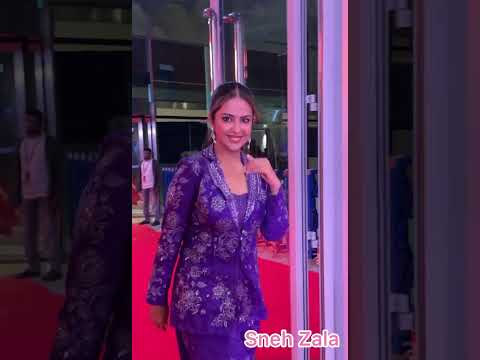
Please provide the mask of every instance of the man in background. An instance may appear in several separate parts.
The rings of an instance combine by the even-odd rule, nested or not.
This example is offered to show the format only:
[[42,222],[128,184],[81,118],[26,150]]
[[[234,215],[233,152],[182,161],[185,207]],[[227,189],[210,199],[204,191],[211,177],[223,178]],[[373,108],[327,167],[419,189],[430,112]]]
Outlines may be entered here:
[[60,172],[58,168],[60,161],[58,148],[53,138],[47,136],[43,130],[44,123],[42,113],[37,110],[28,110],[25,116],[25,126],[26,136],[21,142],[19,151],[20,157],[20,196],[23,208],[25,228],[24,245],[28,267],[15,277],[22,279],[41,276],[41,267],[38,242],[42,222],[46,227],[46,245],[50,267],[41,280],[47,281],[55,281],[62,278],[61,267],[61,247],[57,229],[59,204],[57,202],[59,198],[57,194],[61,191],[59,187],[59,176]]
[[150,214],[151,208],[153,206],[155,219],[151,225],[156,226],[160,225],[160,203],[159,199],[160,189],[160,169],[157,161],[152,158],[152,150],[149,148],[144,148],[144,159],[141,163],[140,170],[140,178],[137,184],[137,189],[142,189],[144,205],[144,221],[140,222],[140,225],[150,224],[151,212]]

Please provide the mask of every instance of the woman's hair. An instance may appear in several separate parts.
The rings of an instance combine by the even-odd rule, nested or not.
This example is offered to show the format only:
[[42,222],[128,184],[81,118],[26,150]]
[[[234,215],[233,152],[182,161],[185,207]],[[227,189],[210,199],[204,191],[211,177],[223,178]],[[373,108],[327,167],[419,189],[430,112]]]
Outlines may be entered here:
[[249,104],[251,108],[254,122],[259,122],[259,114],[255,103],[254,96],[250,89],[246,86],[240,83],[236,82],[226,82],[216,88],[216,89],[212,95],[209,113],[209,118],[212,122],[216,113],[222,106],[226,102],[231,99],[237,97],[241,98]]
[[[242,99],[247,102],[250,106],[252,110],[253,122],[259,122],[260,118],[260,115],[256,106],[254,96],[250,89],[246,86],[240,83],[236,82],[226,82],[217,87],[213,93],[211,99],[209,112],[208,116],[210,121],[213,123],[215,115],[222,106],[229,100],[233,98],[238,97]],[[210,127],[208,132],[207,130],[207,137],[205,143],[207,146],[211,139],[211,131]]]

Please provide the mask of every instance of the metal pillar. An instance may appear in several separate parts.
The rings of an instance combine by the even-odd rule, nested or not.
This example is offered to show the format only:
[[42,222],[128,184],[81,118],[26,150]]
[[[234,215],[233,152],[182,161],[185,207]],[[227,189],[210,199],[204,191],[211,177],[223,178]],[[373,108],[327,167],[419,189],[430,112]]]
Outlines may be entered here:
[[146,121],[147,131],[147,138],[148,146],[152,149],[153,157],[154,159],[158,159],[157,137],[156,132],[156,104],[155,100],[154,77],[153,59],[152,46],[152,25],[149,21],[149,27],[145,38],[146,44],[146,52],[148,72],[147,76],[148,76],[147,82],[148,98],[150,114],[150,119]]
[[323,324],[328,331],[337,333],[340,338],[340,348],[332,349],[328,347],[325,351],[325,360],[348,360],[348,354],[348,0],[324,0],[319,2],[319,13],[323,34],[319,34],[319,39],[323,37],[323,53],[318,56],[322,59],[321,99],[322,103],[322,206],[322,234],[323,290]]
[[44,96],[45,94],[44,110],[47,120],[47,131],[50,136],[57,137],[56,99],[55,94],[54,60],[53,37],[54,30],[53,23],[48,6],[43,6],[42,2],[39,2],[39,8],[41,20],[41,28],[43,48],[43,55],[42,59],[43,63]]
[[25,135],[25,122],[24,120],[26,108],[25,78],[24,64],[23,53],[20,46],[13,52],[13,62],[15,89],[15,104],[17,119],[18,119],[17,136],[20,138]]
[[209,31],[209,44],[210,74],[210,87],[213,92],[218,86],[224,82],[224,64],[223,41],[223,22],[221,16],[223,10],[222,7],[222,0],[210,0],[210,7],[204,10],[203,15],[208,19]]
[[244,32],[243,21],[241,17],[240,13],[233,12],[223,18],[225,23],[234,24],[234,45],[235,79],[238,83],[246,84],[247,74],[247,70],[246,66],[247,62],[247,52],[245,47]]
[[[306,150],[307,138],[307,122],[306,101],[307,85],[306,36],[307,32],[306,23],[306,0],[287,1],[287,50],[288,98],[288,155],[289,207],[289,240],[291,320],[291,331],[298,342],[297,331],[308,329],[308,282],[307,253],[307,186],[306,182],[307,166],[307,154]],[[292,349],[292,360],[308,359],[309,354],[307,349],[296,347]]]

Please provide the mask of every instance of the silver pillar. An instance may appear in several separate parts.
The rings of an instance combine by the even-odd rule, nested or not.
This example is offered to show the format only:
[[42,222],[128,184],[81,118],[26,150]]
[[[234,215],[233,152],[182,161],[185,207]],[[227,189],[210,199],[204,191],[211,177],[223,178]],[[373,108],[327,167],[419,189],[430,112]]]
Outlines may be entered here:
[[[288,86],[288,171],[289,193],[289,243],[291,322],[292,335],[298,340],[297,335],[299,330],[308,329],[308,280],[307,257],[307,186],[306,182],[307,166],[307,154],[306,150],[307,138],[307,123],[306,100],[307,87],[306,34],[306,0],[292,0],[287,2],[287,64]],[[309,355],[307,349],[296,347],[292,349],[292,360],[308,359]]]
[[325,353],[325,360],[348,360],[348,354],[348,0],[324,0],[322,6],[323,37],[322,86],[322,115],[323,121],[322,140],[322,164],[323,168],[322,191],[322,226],[323,286],[324,290],[323,299],[324,326],[330,332],[334,332],[340,336],[340,348],[326,348]]
[[[323,82],[324,44],[324,30],[323,7],[323,0],[317,0],[317,88],[317,120],[318,124],[317,131],[318,146],[317,150],[318,166],[317,164],[318,172],[317,184],[318,188],[318,201],[319,205],[318,214],[318,236],[319,240],[318,249],[318,256],[320,260],[319,269],[319,297],[320,301],[319,308],[319,318],[320,329],[325,329],[325,312],[324,299],[325,295],[324,280],[324,240],[323,235],[324,231],[323,224],[324,209],[323,186],[324,169],[323,146],[323,129],[324,125],[323,116],[323,101],[324,93]],[[325,359],[325,350],[320,348],[320,359]]]
[[26,110],[25,76],[24,65],[23,52],[21,46],[15,49],[13,56],[13,62],[15,89],[15,103],[16,113],[18,121],[17,134],[18,137],[23,137],[25,134],[25,125],[24,118]]
[[210,52],[209,47],[210,46],[204,46],[204,58],[205,80],[205,85],[206,83],[205,89],[206,107],[207,111],[209,110],[212,91],[211,86],[211,80],[210,76],[211,72],[211,65],[209,61]]
[[222,0],[210,0],[210,7],[204,10],[203,15],[208,19],[209,31],[209,47],[210,73],[210,87],[213,91],[224,82],[223,59],[224,59],[223,48],[223,24],[221,16],[222,8]]
[[242,17],[239,13],[233,12],[223,18],[225,23],[234,24],[234,46],[235,76],[235,80],[240,83],[245,84],[247,77],[247,52],[245,47],[244,34],[244,29]]
[[137,126],[138,142],[139,145],[138,150],[139,154],[139,159],[143,159],[144,147],[145,147],[144,138],[143,125],[143,121],[141,118],[136,125]]
[[44,113],[46,112],[45,105],[44,82],[43,65],[42,54],[41,50],[35,49],[34,56],[34,70],[35,78],[36,100],[36,105],[37,109],[38,109]]
[[54,31],[53,22],[51,17],[49,8],[46,6],[40,8],[41,28],[43,47],[44,93],[45,97],[44,109],[47,119],[47,131],[49,135],[56,137],[57,133],[56,105],[55,88],[54,65],[54,48],[53,39]]
[[147,137],[148,145],[152,150],[154,159],[158,159],[157,137],[156,132],[156,104],[155,100],[154,77],[153,59],[152,46],[152,25],[150,22],[149,27],[146,36],[146,50],[148,73],[148,85],[147,83],[148,91],[148,98],[150,114],[150,120],[146,122],[147,130]]

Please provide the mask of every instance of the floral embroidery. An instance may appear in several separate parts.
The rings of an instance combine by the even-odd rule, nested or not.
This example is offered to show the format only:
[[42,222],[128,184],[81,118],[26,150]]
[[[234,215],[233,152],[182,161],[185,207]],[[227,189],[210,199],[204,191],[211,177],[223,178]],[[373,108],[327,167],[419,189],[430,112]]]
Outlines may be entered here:
[[192,168],[193,173],[197,176],[200,175],[201,171],[201,166],[199,161],[193,161]]
[[219,165],[216,161],[209,163],[209,172],[214,184],[220,189],[227,200],[227,205],[230,211],[234,222],[238,229],[239,228],[238,219],[238,212],[233,196],[230,191],[224,179],[223,171]]
[[185,261],[190,262],[197,264],[206,261],[207,250],[211,245],[210,241],[212,240],[210,236],[205,237],[197,236],[193,236],[192,239],[193,245],[185,248]]
[[175,229],[175,228],[178,223],[178,215],[175,213],[168,213],[165,220],[165,226],[171,229]]
[[225,200],[219,195],[218,195],[214,197],[211,204],[213,210],[214,210],[217,212],[221,212],[224,210],[225,206]]
[[[102,155],[96,165],[91,177],[82,194],[75,221],[76,225],[73,233],[71,258],[70,257],[65,301],[59,314],[58,326],[49,359],[98,359],[103,348],[115,359],[127,359],[131,357],[131,326],[128,327],[128,311],[131,307],[128,302],[128,285],[132,283],[125,271],[130,239],[129,226],[123,219],[126,214],[124,210],[124,196],[130,189],[131,173],[125,161],[131,157],[131,145],[128,134],[109,136],[102,147]],[[112,315],[119,321],[111,323]]]
[[233,321],[235,318],[235,313],[236,307],[232,297],[231,291],[220,281],[212,290],[213,298],[221,301],[219,310],[220,310],[219,314],[214,318],[211,324],[216,327],[222,327],[226,328],[229,326],[229,322]]
[[179,310],[179,314],[180,318],[184,318],[187,312],[189,312],[193,315],[197,314],[200,310],[202,298],[199,295],[199,290],[188,289],[180,292],[179,298],[176,304],[176,308]]
[[287,218],[288,214],[283,191],[274,196],[269,193],[268,185],[256,174],[250,174],[247,178],[249,194],[244,221],[240,226],[234,199],[228,187],[211,145],[200,154],[182,160],[169,188],[166,204],[163,229],[151,282],[148,293],[148,302],[155,304],[165,304],[172,273],[178,256],[182,256],[177,269],[173,293],[172,324],[179,327],[190,328],[194,331],[224,333],[240,322],[244,326],[248,326],[258,319],[264,318],[265,310],[258,279],[258,270],[256,244],[257,231],[262,231],[266,237],[277,240],[285,233],[288,225]]
[[216,256],[226,261],[232,258],[238,248],[240,241],[238,234],[234,232],[227,233],[223,233],[219,235],[219,236],[215,238],[214,252],[215,256]]
[[247,221],[253,212],[253,211],[255,207],[255,203],[257,200],[258,187],[260,183],[260,175],[256,174],[251,174],[248,176],[249,190],[249,194],[246,211],[245,214],[245,221]]
[[241,313],[239,314],[238,318],[240,322],[246,322],[250,319],[250,315],[252,308],[252,304],[251,299],[249,295],[248,288],[244,283],[240,282],[239,282],[236,288],[236,293],[238,301],[239,299],[241,309]]
[[219,233],[223,233],[228,232],[235,230],[232,222],[231,219],[227,219],[223,218],[217,222],[215,226]]

